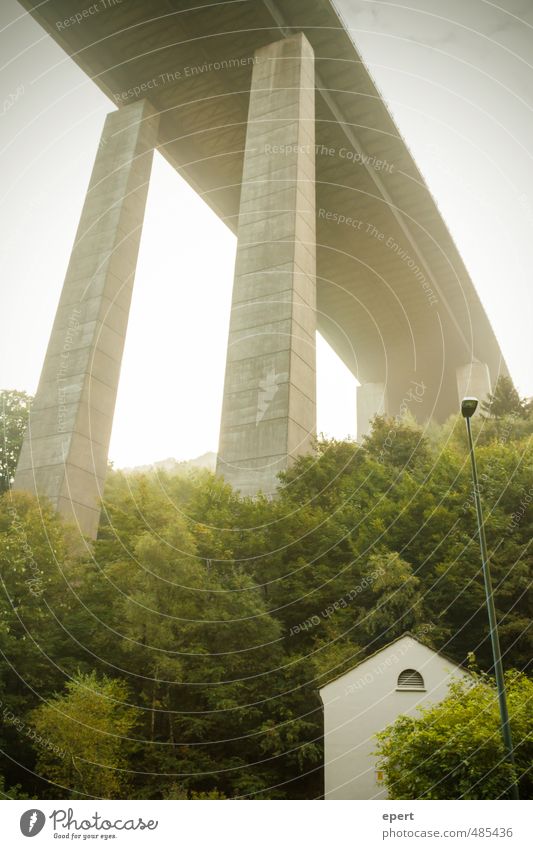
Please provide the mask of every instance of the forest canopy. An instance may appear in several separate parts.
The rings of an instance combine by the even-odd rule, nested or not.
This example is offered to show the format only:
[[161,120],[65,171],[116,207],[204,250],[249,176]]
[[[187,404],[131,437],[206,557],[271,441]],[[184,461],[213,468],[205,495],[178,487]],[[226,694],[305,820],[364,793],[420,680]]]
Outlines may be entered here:
[[[278,498],[240,498],[224,481],[207,472],[127,474],[110,470],[97,543],[84,543],[44,502],[7,488],[0,500],[0,560],[3,590],[0,602],[0,648],[4,659],[0,681],[0,735],[4,758],[4,793],[10,797],[71,798],[319,798],[323,791],[322,710],[317,688],[407,631],[462,664],[473,654],[480,669],[490,673],[491,655],[464,424],[459,418],[421,429],[410,421],[377,417],[372,432],[362,445],[349,441],[319,440],[312,456],[301,457],[281,478]],[[531,657],[531,540],[533,536],[533,421],[526,403],[504,394],[475,421],[479,474],[505,667],[529,674]],[[11,477],[12,453],[7,454],[4,478]],[[531,707],[520,728],[532,729]]]

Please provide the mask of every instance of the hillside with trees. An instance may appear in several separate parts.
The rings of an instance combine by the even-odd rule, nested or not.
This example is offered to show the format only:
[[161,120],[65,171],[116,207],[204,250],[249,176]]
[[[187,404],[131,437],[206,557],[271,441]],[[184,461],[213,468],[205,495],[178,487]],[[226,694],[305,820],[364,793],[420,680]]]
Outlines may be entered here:
[[[481,672],[490,673],[491,657],[464,423],[458,418],[422,429],[407,420],[378,417],[365,443],[319,440],[314,456],[303,457],[283,476],[276,500],[242,498],[207,470],[175,475],[159,469],[137,474],[109,471],[98,541],[86,545],[42,502],[8,489],[0,499],[0,649],[3,659],[0,681],[0,728],[5,794],[45,798],[317,798],[322,794],[322,710],[317,688],[408,630],[462,664],[473,654]],[[531,675],[531,581],[533,522],[533,418],[529,405],[497,389],[498,397],[474,420],[479,472],[505,668]],[[521,740],[533,730],[533,705],[525,700],[514,730]],[[13,451],[4,442],[4,477],[10,476]],[[398,739],[414,738],[421,728],[398,729]],[[497,713],[486,718],[489,734]],[[489,685],[483,698],[495,697]]]

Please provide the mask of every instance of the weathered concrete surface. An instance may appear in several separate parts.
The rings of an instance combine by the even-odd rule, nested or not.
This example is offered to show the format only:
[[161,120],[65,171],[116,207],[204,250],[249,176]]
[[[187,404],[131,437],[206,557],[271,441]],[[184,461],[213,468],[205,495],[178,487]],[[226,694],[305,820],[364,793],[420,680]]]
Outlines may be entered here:
[[377,415],[381,415],[388,412],[387,404],[386,389],[385,384],[377,382],[363,384],[357,387],[356,416],[357,414],[357,439],[360,443],[364,436],[370,433],[372,419]]
[[45,495],[60,513],[77,524],[81,532],[88,537],[96,537],[100,512],[99,502],[106,474],[107,458],[121,362],[154,147],[157,141],[158,117],[147,101],[139,101],[107,115],[62,292],[15,478],[15,488]]
[[478,398],[481,401],[486,401],[492,390],[491,383],[490,372],[487,364],[480,362],[472,362],[457,368],[458,409],[463,398],[469,396]]
[[314,56],[311,46],[302,33],[263,47],[256,52],[252,80],[238,228],[238,241],[217,470],[243,494],[274,493],[278,475],[297,455],[310,450],[316,427],[316,383],[315,354],[316,304],[315,169],[315,95]]

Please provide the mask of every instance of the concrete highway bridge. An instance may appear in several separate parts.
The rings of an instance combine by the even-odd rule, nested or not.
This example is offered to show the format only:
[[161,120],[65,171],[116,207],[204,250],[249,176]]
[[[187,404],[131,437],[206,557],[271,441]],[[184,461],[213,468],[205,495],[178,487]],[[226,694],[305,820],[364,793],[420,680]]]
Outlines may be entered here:
[[303,452],[310,452],[316,424],[315,335],[317,328],[361,384],[357,400],[359,437],[375,413],[399,414],[408,407],[418,420],[441,419],[456,411],[462,394],[485,395],[506,367],[483,306],[436,205],[334,5],[327,0],[152,0],[148,2],[64,0],[22,0],[21,4],[109,97],[113,107],[105,122],[14,485],[46,496],[88,536],[96,536],[119,374],[153,152],[157,148],[238,237],[219,450],[218,471],[244,494],[275,491],[277,473]]

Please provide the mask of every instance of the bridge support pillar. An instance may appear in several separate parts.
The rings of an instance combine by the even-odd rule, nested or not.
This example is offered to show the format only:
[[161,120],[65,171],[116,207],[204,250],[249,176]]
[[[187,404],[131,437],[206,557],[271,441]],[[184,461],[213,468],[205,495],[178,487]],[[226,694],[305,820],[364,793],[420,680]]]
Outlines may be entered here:
[[489,368],[487,364],[478,361],[474,361],[457,368],[456,372],[457,378],[458,399],[460,403],[464,397],[471,396],[477,397],[480,401],[486,401],[492,390]]
[[377,382],[363,384],[357,387],[356,414],[357,414],[357,440],[361,442],[364,436],[368,435],[371,431],[371,424],[374,416],[383,414],[387,412],[387,400],[386,387],[384,383]]
[[311,451],[316,428],[316,378],[315,357],[316,299],[314,54],[304,34],[297,34],[259,49],[255,54],[248,118],[238,228],[238,242],[227,358],[217,471],[245,496],[261,491],[272,496],[278,483],[277,476],[297,455]]
[[106,473],[108,450],[121,362],[154,147],[156,143],[158,117],[146,101],[139,101],[109,114],[106,119],[46,355],[18,465],[14,487],[47,497],[58,511],[75,524],[86,537],[96,538],[100,513],[100,501]]

